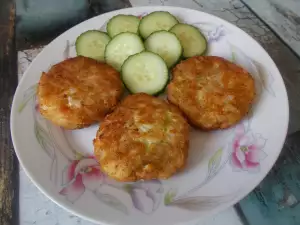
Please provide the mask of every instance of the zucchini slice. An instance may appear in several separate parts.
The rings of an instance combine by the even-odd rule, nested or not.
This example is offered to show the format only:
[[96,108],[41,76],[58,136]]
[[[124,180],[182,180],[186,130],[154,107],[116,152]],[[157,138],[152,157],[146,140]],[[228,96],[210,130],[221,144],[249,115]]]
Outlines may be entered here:
[[126,33],[121,33],[115,36],[109,43],[106,47],[105,53],[105,57],[106,63],[107,63],[112,66],[117,70],[120,71],[122,65],[127,58],[131,55],[144,51],[144,46],[142,41],[140,37],[136,34],[128,32],[124,32]]
[[75,46],[77,55],[79,55],[91,58],[100,61],[104,61],[104,54],[106,46],[109,42],[111,40],[109,36],[104,32],[96,30],[90,30],[81,34],[76,40]]
[[191,25],[185,24],[176,24],[169,30],[177,36],[180,41],[183,48],[183,56],[186,58],[204,54],[207,48],[207,43],[206,39],[203,34],[199,31],[199,29]]
[[108,35],[112,38],[117,35],[121,33],[126,32],[138,33],[138,29],[140,21],[141,20],[137,17],[132,15],[116,15],[110,19],[107,25],[107,31]]
[[159,55],[163,58],[169,68],[170,68],[174,65],[180,60],[182,53],[183,50],[180,42],[176,35],[170,32],[166,31],[156,31],[149,36],[144,43],[146,50],[150,51]]
[[132,93],[146,93],[152,95],[156,95],[163,91],[168,82],[169,78],[168,69],[166,64],[162,58],[158,55],[154,53],[145,51],[131,56],[123,63],[121,75],[124,83],[128,90]]
[[178,21],[173,15],[168,12],[162,11],[157,11],[149,14],[143,17],[140,22],[139,28],[139,32],[141,36],[145,39],[152,33],[156,31],[162,30],[166,30],[167,31],[176,24],[178,23]]

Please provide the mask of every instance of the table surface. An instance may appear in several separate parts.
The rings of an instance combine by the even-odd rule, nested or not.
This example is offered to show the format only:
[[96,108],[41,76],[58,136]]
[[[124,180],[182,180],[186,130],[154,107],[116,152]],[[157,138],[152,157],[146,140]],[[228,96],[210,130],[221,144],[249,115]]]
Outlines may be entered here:
[[283,0],[285,1],[279,0],[243,0],[244,3],[249,7],[265,22],[275,31],[278,35],[296,54],[300,56],[300,13],[299,15],[300,8],[300,4],[298,0]]
[[[131,6],[161,5],[178,6],[195,9],[210,13],[220,17],[236,25],[244,30],[254,38],[266,49],[280,69],[287,87],[290,101],[290,112],[291,122],[289,128],[289,133],[292,133],[300,129],[300,117],[298,117],[300,108],[297,102],[300,96],[297,87],[300,87],[300,61],[287,46],[283,44],[281,39],[271,31],[269,27],[256,15],[252,12],[239,0],[142,0],[130,0]],[[71,225],[75,224],[90,225],[93,223],[83,220],[63,210],[42,194],[37,189],[31,182],[21,169],[20,172],[20,225]],[[234,208],[230,208],[213,217],[202,220],[188,225],[202,225],[206,224],[213,225],[223,225],[226,220],[226,224],[235,225],[243,225],[240,219]],[[18,74],[20,78],[24,71],[42,48],[24,50],[18,53]],[[276,25],[276,17],[262,17],[270,26],[270,21]],[[289,45],[294,48],[293,44],[299,47],[299,43],[294,42]],[[290,37],[287,35],[295,35],[287,32],[283,38]],[[280,0],[276,0],[276,4],[279,4]],[[253,0],[255,3],[259,0]],[[269,2],[272,0],[263,0]],[[256,8],[253,5],[252,9]]]

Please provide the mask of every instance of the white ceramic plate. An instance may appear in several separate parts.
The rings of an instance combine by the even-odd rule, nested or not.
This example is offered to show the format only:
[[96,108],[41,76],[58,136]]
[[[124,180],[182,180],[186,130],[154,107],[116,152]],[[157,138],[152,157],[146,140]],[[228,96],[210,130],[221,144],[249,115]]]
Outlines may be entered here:
[[[154,7],[129,8],[104,14],[86,21],[65,32],[44,48],[25,73],[17,89],[13,103],[11,117],[11,128],[13,141],[17,155],[25,171],[40,190],[59,205],[76,214],[92,221],[105,224],[142,225],[162,224],[169,225],[192,220],[215,213],[236,203],[253,189],[266,175],[278,157],[286,136],[289,116],[287,95],[282,78],[274,63],[262,47],[243,31],[219,18],[205,13],[188,9],[162,6]],[[239,124],[231,129],[209,132],[203,132],[192,129],[191,134],[188,164],[185,170],[170,179],[147,182],[127,183],[118,183],[104,176],[93,157],[92,141],[99,125],[76,131],[65,131],[44,120],[39,114],[35,96],[36,85],[43,71],[47,71],[50,66],[75,55],[74,43],[78,35],[87,30],[94,29],[105,30],[105,25],[108,19],[117,14],[132,14],[142,16],[150,12],[159,10],[169,11],[183,22],[195,25],[207,36],[209,46],[208,54],[222,56],[242,66],[252,74],[256,81],[257,98],[249,115]]]

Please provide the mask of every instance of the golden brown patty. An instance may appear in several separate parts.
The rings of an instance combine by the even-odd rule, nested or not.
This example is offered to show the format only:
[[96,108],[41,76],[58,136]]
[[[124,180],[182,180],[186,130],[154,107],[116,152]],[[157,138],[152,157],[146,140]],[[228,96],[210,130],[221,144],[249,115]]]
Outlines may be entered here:
[[212,56],[196,56],[188,59],[182,62],[175,67],[172,72],[173,78],[167,88],[168,92],[168,98],[170,102],[178,106],[186,115],[192,124],[203,129],[210,129],[227,128],[241,120],[246,115],[250,108],[255,96],[255,88],[254,81],[250,74],[240,67],[220,57]]
[[94,149],[95,155],[104,171],[113,178],[120,181],[133,181],[141,179],[147,180],[157,178],[166,179],[185,166],[186,160],[188,153],[188,141],[189,127],[187,122],[179,110],[161,99],[156,98],[146,94],[136,94],[127,97],[110,115],[108,115],[100,126],[94,141]]
[[67,129],[74,129],[88,126],[95,122],[99,121],[117,104],[120,97],[121,97],[123,86],[118,72],[110,66],[106,64],[98,62],[92,59],[83,57],[77,57],[68,59],[53,66],[47,73],[43,73],[40,79],[38,89],[38,98],[40,107],[40,111],[43,116],[58,125]]

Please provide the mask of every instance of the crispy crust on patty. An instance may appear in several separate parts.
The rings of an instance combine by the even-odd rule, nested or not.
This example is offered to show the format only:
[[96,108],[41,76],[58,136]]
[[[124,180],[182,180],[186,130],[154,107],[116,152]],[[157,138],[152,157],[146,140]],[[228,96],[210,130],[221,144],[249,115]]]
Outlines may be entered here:
[[189,125],[179,110],[174,106],[161,99],[145,94],[141,93],[140,94],[130,95],[119,104],[113,112],[107,116],[101,125],[94,140],[94,152],[104,172],[114,179],[121,181],[126,181],[147,180],[159,178],[164,179],[168,178],[185,166],[188,154],[189,132]]
[[110,66],[86,57],[79,56],[77,57],[68,59],[55,65],[46,73],[42,73],[38,87],[38,98],[41,114],[47,119],[57,125],[67,129],[72,129],[83,128],[101,120],[118,103],[123,91],[123,86],[118,72]]
[[172,74],[173,78],[167,88],[168,96],[169,101],[181,109],[192,124],[205,130],[218,129],[222,129],[230,127],[240,121],[248,112],[255,97],[255,87],[254,80],[248,72],[239,66],[232,63],[220,57],[214,56],[196,56],[183,61],[173,69]]

